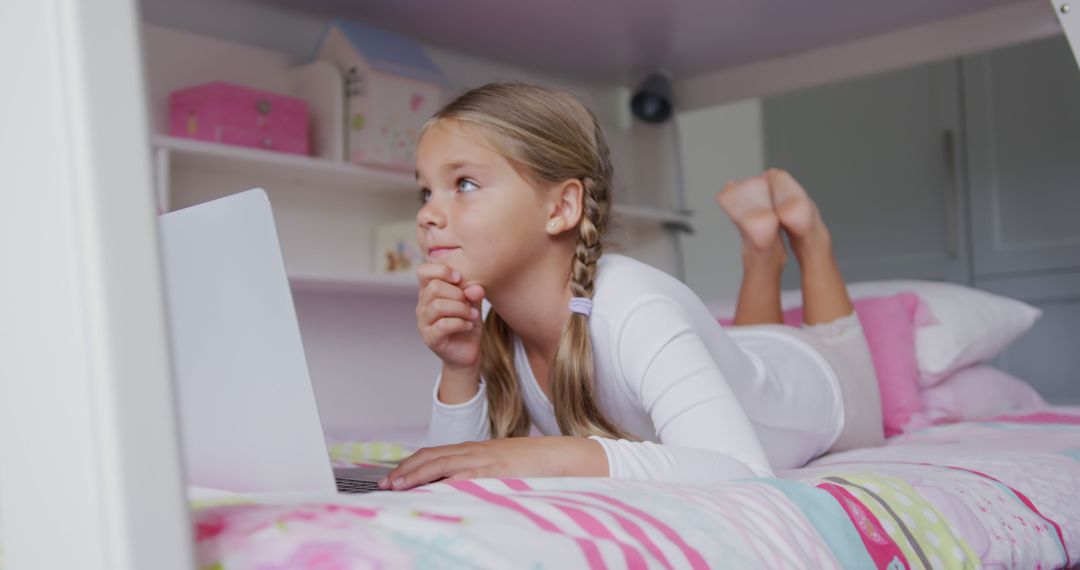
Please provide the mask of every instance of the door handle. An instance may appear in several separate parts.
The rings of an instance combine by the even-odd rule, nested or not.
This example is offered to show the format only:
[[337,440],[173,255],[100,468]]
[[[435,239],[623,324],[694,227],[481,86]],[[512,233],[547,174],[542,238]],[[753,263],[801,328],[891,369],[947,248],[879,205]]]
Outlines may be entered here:
[[946,253],[948,257],[954,259],[958,256],[959,242],[959,185],[957,181],[956,153],[955,144],[955,135],[953,129],[945,129],[943,136],[946,172],[948,177],[948,185],[945,191],[944,202],[945,211]]

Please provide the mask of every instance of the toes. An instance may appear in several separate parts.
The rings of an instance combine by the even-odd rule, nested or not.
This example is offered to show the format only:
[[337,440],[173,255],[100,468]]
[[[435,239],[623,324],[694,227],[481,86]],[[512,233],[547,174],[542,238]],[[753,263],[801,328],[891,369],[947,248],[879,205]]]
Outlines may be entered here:
[[816,205],[802,186],[787,171],[780,169],[770,169],[768,174],[772,198],[781,226],[790,238],[800,239],[823,227],[823,223]]
[[785,170],[777,168],[771,168],[766,172],[766,176],[770,184],[770,187],[775,189],[776,185],[795,183],[794,178]]
[[728,180],[721,189],[715,196],[715,200],[719,205],[724,206],[726,202],[730,201],[732,194],[736,193],[736,189],[744,184],[748,179],[743,180]]
[[721,190],[716,193],[714,197],[715,200],[718,204],[723,205],[722,201],[722,197],[736,184],[737,181],[729,180],[722,186]]
[[740,180],[730,181],[714,196],[717,202],[732,218],[741,218],[747,213],[758,209],[773,210],[768,183],[764,176],[760,175]]

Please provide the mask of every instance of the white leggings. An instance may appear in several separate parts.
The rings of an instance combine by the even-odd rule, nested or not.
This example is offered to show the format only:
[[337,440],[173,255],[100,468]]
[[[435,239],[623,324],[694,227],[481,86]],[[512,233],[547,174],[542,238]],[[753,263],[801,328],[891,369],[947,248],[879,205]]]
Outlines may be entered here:
[[774,469],[795,469],[824,453],[880,445],[884,440],[878,383],[868,345],[857,315],[853,313],[828,323],[803,326],[799,328],[778,324],[765,324],[731,327],[725,330],[755,362],[759,373],[760,394],[769,393],[769,398],[751,398],[750,406],[758,408],[746,410]]

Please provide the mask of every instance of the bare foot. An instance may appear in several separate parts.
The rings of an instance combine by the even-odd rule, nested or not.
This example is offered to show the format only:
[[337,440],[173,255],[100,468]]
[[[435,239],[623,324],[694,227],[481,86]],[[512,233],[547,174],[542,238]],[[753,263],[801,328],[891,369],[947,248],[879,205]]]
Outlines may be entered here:
[[768,183],[764,176],[756,176],[744,180],[728,182],[715,196],[717,203],[721,206],[738,229],[746,245],[757,251],[767,251],[773,248],[778,242],[782,243],[779,232],[779,219],[773,208]]
[[774,168],[766,171],[765,176],[768,180],[773,204],[780,224],[789,237],[793,249],[797,254],[808,248],[829,245],[829,234],[816,204],[812,201],[803,187],[786,171]]

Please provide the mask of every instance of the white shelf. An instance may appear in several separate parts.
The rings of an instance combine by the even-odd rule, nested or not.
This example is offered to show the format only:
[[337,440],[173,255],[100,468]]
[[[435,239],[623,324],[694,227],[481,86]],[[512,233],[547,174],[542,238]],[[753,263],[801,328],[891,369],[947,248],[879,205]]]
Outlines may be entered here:
[[246,175],[256,174],[264,178],[285,180],[309,186],[349,188],[361,192],[417,192],[414,176],[400,172],[371,168],[334,160],[185,139],[157,134],[152,140],[154,148],[169,152],[172,156],[172,167],[191,168],[214,171],[242,173]]
[[[257,173],[264,177],[290,180],[316,186],[344,187],[364,191],[417,192],[414,176],[400,172],[376,169],[333,160],[186,139],[157,134],[153,139],[154,148],[170,152],[175,166],[246,174]],[[689,223],[689,212],[648,207],[614,204],[613,213],[625,219],[656,222]]]

